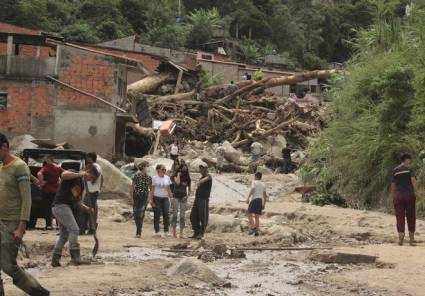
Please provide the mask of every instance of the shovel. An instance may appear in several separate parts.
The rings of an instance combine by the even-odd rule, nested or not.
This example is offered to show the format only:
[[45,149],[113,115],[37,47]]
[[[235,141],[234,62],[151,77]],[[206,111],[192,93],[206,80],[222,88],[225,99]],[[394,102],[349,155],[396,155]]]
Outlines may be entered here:
[[99,241],[97,235],[97,224],[95,224],[94,209],[92,208],[90,208],[89,214],[91,222],[91,223],[94,227],[93,232],[93,236],[95,243],[92,252],[92,256],[94,259],[97,254],[99,249]]

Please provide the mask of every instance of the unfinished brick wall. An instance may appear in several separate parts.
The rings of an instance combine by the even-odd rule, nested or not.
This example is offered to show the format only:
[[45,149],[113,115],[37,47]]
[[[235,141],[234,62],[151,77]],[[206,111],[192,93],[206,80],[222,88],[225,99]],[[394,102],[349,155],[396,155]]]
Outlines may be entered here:
[[125,51],[98,47],[92,46],[93,47],[87,46],[86,47],[96,51],[102,52],[108,54],[115,55],[119,57],[124,57],[141,63],[150,71],[156,71],[158,67],[161,63],[161,59],[157,57],[147,54],[133,52],[129,52]]
[[[100,97],[107,101],[112,102],[112,98],[115,94],[116,74],[113,72],[116,71],[116,65],[107,57],[86,52],[82,50],[70,48],[61,48],[60,59],[59,80],[79,89]],[[67,87],[58,86],[59,90],[58,99],[58,104],[70,107],[103,109],[107,110],[111,108],[95,99],[79,93]]]
[[38,117],[45,117],[52,113],[53,108],[48,99],[51,95],[51,87],[46,83],[38,83],[30,81],[22,81],[0,80],[0,92],[8,92],[8,103],[7,110],[4,111],[0,111],[0,131],[11,134],[22,134],[29,133],[31,129],[31,121],[33,116]]

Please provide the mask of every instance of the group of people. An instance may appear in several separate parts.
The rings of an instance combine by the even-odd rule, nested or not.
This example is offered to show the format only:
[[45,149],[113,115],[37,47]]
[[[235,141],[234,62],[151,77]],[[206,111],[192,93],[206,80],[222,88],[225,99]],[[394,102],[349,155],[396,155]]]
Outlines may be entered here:
[[[52,228],[52,217],[56,219],[59,229],[59,234],[53,249],[51,265],[55,268],[59,266],[64,246],[68,241],[72,265],[80,265],[88,262],[81,260],[80,247],[78,240],[78,236],[87,230],[92,233],[96,231],[97,200],[102,184],[102,170],[96,162],[96,153],[87,154],[85,167],[82,171],[65,170],[55,163],[51,157],[46,158],[42,167],[36,177],[32,175],[28,166],[24,161],[10,152],[9,142],[6,136],[0,132],[0,235],[1,269],[12,278],[15,285],[29,295],[36,296],[44,296],[50,294],[48,290],[41,286],[33,276],[18,266],[16,258],[30,220],[32,203],[31,188],[31,182],[40,188],[43,202],[49,209],[45,209],[46,228]],[[2,283],[0,279],[0,296],[4,295]]]
[[[183,160],[180,162],[171,154],[174,161],[173,169],[168,176],[166,167],[161,164],[156,166],[156,175],[152,177],[148,175],[149,162],[143,161],[137,166],[138,171],[133,177],[132,187],[130,192],[130,196],[133,203],[133,214],[136,227],[136,237],[140,238],[142,234],[143,221],[148,204],[152,207],[154,215],[154,224],[155,236],[159,237],[162,236],[160,222],[162,217],[164,236],[171,236],[170,229],[170,206],[172,209],[172,219],[171,224],[173,237],[177,237],[177,225],[179,225],[179,238],[183,237],[186,224],[185,214],[187,207],[187,203],[192,191],[192,182],[188,166]],[[212,178],[208,171],[208,167],[201,165],[199,168],[201,175],[195,194],[195,198],[190,217],[193,231],[193,238],[200,239],[204,236],[208,221],[208,206],[212,185]]]
[[[66,170],[56,166],[50,158],[36,176],[32,176],[27,164],[22,160],[11,153],[8,140],[5,135],[0,133],[0,235],[1,269],[12,278],[14,284],[29,295],[43,296],[51,294],[34,277],[18,266],[16,258],[30,219],[31,205],[31,180],[40,186],[47,203],[51,204],[52,214],[56,219],[59,227],[59,235],[54,246],[51,264],[55,267],[59,266],[64,245],[68,242],[71,256],[71,264],[77,265],[86,264],[81,258],[78,237],[86,224],[89,232],[96,232],[97,199],[102,186],[102,170],[96,162],[96,153],[87,154],[85,169],[80,171]],[[185,226],[185,214],[188,200],[192,191],[192,182],[187,164],[182,160],[178,161],[178,143],[174,142],[171,155],[175,163],[169,176],[165,165],[156,165],[156,176],[148,176],[149,163],[144,161],[137,166],[138,170],[134,176],[130,194],[134,210],[134,219],[136,226],[136,237],[141,238],[145,212],[149,204],[152,208],[154,213],[154,228],[156,236],[162,236],[160,222],[162,217],[164,235],[178,237],[177,226],[179,225],[179,236],[183,238]],[[415,245],[414,235],[416,230],[416,201],[421,199],[415,173],[411,166],[413,158],[408,154],[402,154],[401,163],[394,169],[391,189],[397,222],[397,230],[399,234],[399,245],[403,245],[405,236],[405,219],[408,225],[410,244]],[[200,175],[190,216],[193,232],[192,238],[201,239],[204,235],[208,224],[209,204],[213,180],[206,165],[199,165]],[[260,219],[267,202],[266,186],[261,180],[263,174],[256,172],[247,199],[248,206],[249,234],[259,236]],[[86,215],[82,228],[77,222],[75,211],[76,207]],[[290,156],[290,146],[283,150],[284,158]],[[170,206],[173,210],[170,235]],[[0,296],[4,295],[2,283],[0,279]],[[51,218],[47,218],[47,226],[51,226]]]

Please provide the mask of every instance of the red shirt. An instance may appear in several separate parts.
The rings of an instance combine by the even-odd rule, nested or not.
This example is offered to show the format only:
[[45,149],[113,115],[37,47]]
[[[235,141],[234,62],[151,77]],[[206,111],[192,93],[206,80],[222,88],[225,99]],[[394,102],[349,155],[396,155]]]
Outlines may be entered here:
[[50,164],[43,166],[43,167],[40,171],[40,172],[43,176],[43,178],[46,183],[43,187],[42,190],[43,192],[52,193],[56,193],[56,192],[58,188],[59,179],[61,175],[64,170],[59,166],[54,164]]

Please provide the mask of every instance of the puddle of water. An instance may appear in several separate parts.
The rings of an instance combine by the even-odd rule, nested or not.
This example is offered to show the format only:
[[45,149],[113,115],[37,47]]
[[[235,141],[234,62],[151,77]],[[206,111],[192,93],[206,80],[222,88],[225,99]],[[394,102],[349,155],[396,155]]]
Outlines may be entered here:
[[129,249],[123,252],[103,253],[98,255],[104,260],[107,261],[111,260],[112,261],[118,259],[134,262],[141,262],[149,260],[160,259],[168,258],[170,254],[162,251],[161,249],[148,248],[138,247],[127,248]]
[[301,278],[304,273],[311,272],[320,267],[298,262],[292,262],[276,260],[272,254],[268,252],[260,253],[247,253],[247,259],[242,261],[228,260],[220,260],[210,264],[210,268],[217,273],[218,276],[232,283],[232,288],[217,291],[207,295],[234,296],[243,296],[247,295],[270,296],[275,295],[290,296],[307,296],[311,294],[305,292],[299,285],[302,284]]
[[[229,259],[223,259],[207,264],[218,276],[226,281],[231,283],[231,288],[222,288],[212,289],[209,287],[203,291],[209,296],[215,295],[222,296],[245,296],[249,295],[268,296],[307,296],[311,295],[302,288],[302,280],[306,274],[318,272],[324,268],[321,264],[286,261],[275,256],[276,254],[272,252],[247,252],[247,258],[243,260]],[[112,261],[118,259],[138,262],[155,259],[163,259],[169,257],[169,253],[156,249],[136,247],[134,248],[129,248],[127,252],[101,254],[101,258]],[[168,295],[166,291],[129,291],[116,293],[116,296],[147,296]]]

